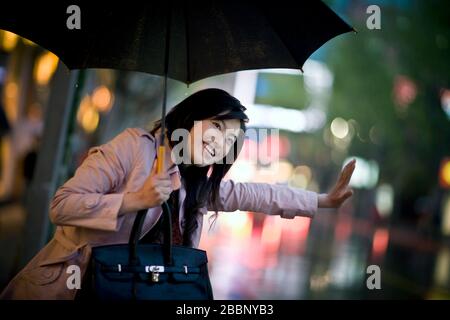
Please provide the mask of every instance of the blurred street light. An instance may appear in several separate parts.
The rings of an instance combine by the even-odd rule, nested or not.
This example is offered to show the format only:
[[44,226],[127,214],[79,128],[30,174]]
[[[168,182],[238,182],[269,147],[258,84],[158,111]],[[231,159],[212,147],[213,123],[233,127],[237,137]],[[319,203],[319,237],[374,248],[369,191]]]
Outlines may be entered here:
[[441,104],[444,111],[449,119],[450,121],[450,90],[448,89],[442,89],[441,92]]
[[2,49],[7,52],[11,52],[16,46],[17,43],[19,39],[19,36],[11,32],[7,31],[3,31],[3,37],[1,45],[2,45]]
[[443,234],[447,236],[449,236],[450,234],[450,195],[446,195],[448,196],[443,200],[442,213],[442,220],[441,229]]
[[435,284],[441,287],[445,288],[450,282],[450,249],[444,246],[439,250],[439,251],[437,255],[434,273],[434,280]]
[[305,189],[307,188],[309,183],[311,180],[312,176],[311,169],[307,166],[297,166],[294,170],[289,180],[289,184],[293,187],[295,187]]
[[34,77],[36,82],[40,85],[47,85],[56,70],[59,60],[57,56],[50,52],[45,52],[39,56],[36,63],[34,67]]
[[406,109],[415,99],[417,95],[417,86],[412,80],[405,76],[396,76],[394,84],[394,99],[396,104],[401,108]]
[[390,215],[392,211],[393,207],[394,197],[394,191],[393,187],[389,184],[382,184],[377,188],[375,201],[376,205],[378,211],[382,217],[386,217]]
[[441,165],[439,175],[439,180],[441,187],[446,188],[450,188],[450,156],[449,158],[445,158],[441,163]]
[[372,254],[374,258],[383,257],[385,254],[388,246],[389,240],[389,230],[385,229],[386,228],[382,228],[376,230],[373,237],[372,248]]
[[93,106],[91,97],[87,94],[82,100],[79,108],[77,114],[77,121],[82,128],[85,132],[90,133],[94,132],[98,126],[99,120],[99,114],[95,107]]
[[114,98],[112,93],[106,86],[102,85],[102,86],[97,87],[94,91],[92,95],[92,102],[93,104],[99,112],[107,112],[111,109],[113,102]]
[[333,135],[338,138],[341,139],[345,138],[349,132],[349,127],[347,121],[339,117],[333,120],[330,127]]

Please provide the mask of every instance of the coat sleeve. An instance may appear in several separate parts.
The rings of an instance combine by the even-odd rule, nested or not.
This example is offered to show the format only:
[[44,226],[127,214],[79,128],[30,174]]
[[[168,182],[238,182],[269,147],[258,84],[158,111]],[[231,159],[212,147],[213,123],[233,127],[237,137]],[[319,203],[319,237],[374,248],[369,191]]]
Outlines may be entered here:
[[208,203],[208,210],[228,211],[230,212],[238,210],[247,211],[260,212],[271,215],[279,215],[283,218],[291,219],[297,216],[313,217],[317,211],[318,205],[318,196],[316,192],[291,187],[283,185],[264,183],[237,183],[231,180],[222,180],[220,187],[220,196],[216,208],[210,203]]
[[139,135],[132,129],[127,129],[106,144],[90,149],[87,157],[76,171],[73,177],[58,189],[50,204],[50,218],[53,224],[83,227],[111,231],[118,231],[118,217],[124,194],[113,191],[124,182],[133,165],[134,159],[139,151],[138,144]]

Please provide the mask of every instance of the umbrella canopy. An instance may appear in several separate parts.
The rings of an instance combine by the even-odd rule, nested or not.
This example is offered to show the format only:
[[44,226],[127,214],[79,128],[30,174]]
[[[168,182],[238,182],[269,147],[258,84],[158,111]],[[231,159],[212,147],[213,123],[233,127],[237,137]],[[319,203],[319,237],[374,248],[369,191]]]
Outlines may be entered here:
[[330,39],[353,29],[321,1],[289,1],[281,0],[267,3],[262,1],[204,0],[130,2],[118,2],[84,1],[78,2],[80,29],[68,29],[67,22],[75,12],[67,9],[78,1],[39,1],[24,4],[19,1],[9,1],[2,5],[0,16],[0,28],[11,31],[33,41],[57,55],[69,69],[98,68],[108,68],[137,71],[165,76],[166,43],[169,38],[168,68],[167,76],[188,84],[210,76],[243,70],[267,68],[280,68],[301,69],[304,63],[312,53]]
[[[327,41],[340,34],[354,30],[320,0],[299,1],[283,0],[268,3],[250,0],[203,0],[128,2],[75,1],[71,0],[52,1],[48,0],[24,4],[19,1],[9,1],[3,4],[0,14],[0,29],[11,31],[38,44],[56,54],[69,69],[108,68],[143,72],[165,76],[162,113],[161,145],[164,146],[164,134],[167,88],[167,76],[188,84],[210,76],[250,69],[273,68],[301,69],[308,57]],[[161,147],[158,165],[158,171],[162,170],[164,149]]]

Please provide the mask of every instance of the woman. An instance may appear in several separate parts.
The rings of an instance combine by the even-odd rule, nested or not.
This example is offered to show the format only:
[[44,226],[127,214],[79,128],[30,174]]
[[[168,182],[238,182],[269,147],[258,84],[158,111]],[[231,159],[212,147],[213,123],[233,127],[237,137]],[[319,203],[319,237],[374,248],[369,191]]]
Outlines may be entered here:
[[[145,242],[160,242],[161,204],[168,199],[174,209],[174,242],[195,248],[199,244],[204,215],[208,210],[225,211],[241,210],[259,212],[290,218],[297,216],[313,217],[318,207],[339,207],[352,193],[348,185],[355,163],[351,162],[343,170],[335,187],[327,194],[318,194],[314,192],[282,186],[258,183],[238,183],[222,180],[236,158],[242,146],[245,124],[248,119],[240,102],[222,89],[206,89],[193,94],[177,105],[168,114],[166,120],[166,140],[165,172],[157,174],[155,166],[161,129],[159,122],[150,133],[138,128],[127,129],[108,143],[89,150],[88,156],[71,179],[58,189],[51,203],[50,220],[57,225],[54,237],[9,284],[2,294],[4,299],[75,299],[78,289],[69,289],[67,268],[72,265],[79,266],[82,276],[86,273],[92,247],[103,245],[127,243],[136,211],[149,208],[141,236]],[[181,144],[175,142],[187,132]]]

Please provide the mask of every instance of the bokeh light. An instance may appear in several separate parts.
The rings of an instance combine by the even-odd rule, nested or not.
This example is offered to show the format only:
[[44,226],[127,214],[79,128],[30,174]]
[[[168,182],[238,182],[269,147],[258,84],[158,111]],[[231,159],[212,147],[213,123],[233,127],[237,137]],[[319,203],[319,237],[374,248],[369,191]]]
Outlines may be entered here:
[[36,81],[39,85],[47,85],[56,70],[59,60],[57,56],[50,52],[45,52],[39,56],[35,65],[34,70],[34,77]]
[[349,132],[349,127],[347,121],[339,117],[336,117],[332,122],[330,127],[333,135],[338,138],[341,139],[345,138]]

